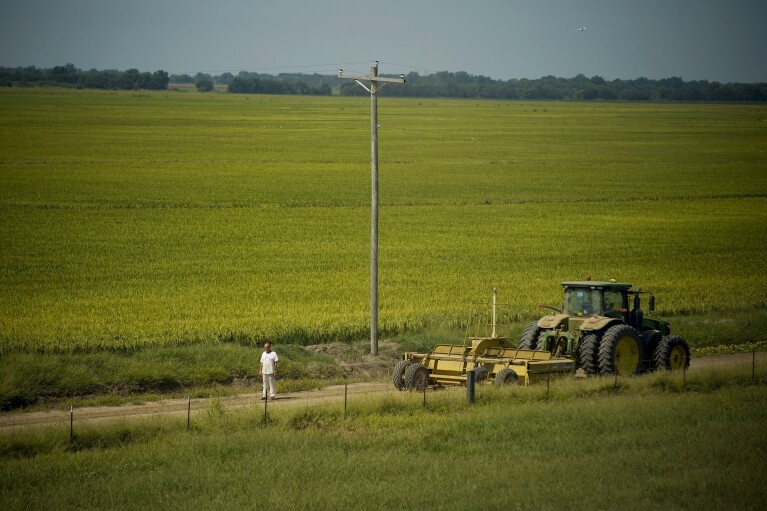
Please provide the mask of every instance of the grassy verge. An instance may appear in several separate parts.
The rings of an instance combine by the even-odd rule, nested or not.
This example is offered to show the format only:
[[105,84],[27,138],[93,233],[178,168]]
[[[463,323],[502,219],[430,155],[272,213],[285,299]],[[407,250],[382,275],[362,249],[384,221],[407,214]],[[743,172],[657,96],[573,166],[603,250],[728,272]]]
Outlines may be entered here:
[[[0,358],[0,409],[5,410],[29,407],[39,408],[69,406],[107,405],[172,397],[203,397],[251,392],[262,384],[258,375],[261,348],[230,343],[215,343],[159,348],[148,348],[131,351],[96,351],[85,353],[9,353]],[[326,345],[311,347],[278,344],[280,384],[281,392],[312,389],[339,382],[345,377],[357,381],[381,376],[390,370],[393,360],[399,356],[399,346],[390,342],[380,342],[380,357],[365,356],[369,346],[364,343]]]
[[0,462],[0,499],[6,509],[36,508],[85,509],[116,507],[123,509],[158,508],[238,509],[252,507],[279,509],[435,508],[444,509],[488,508],[557,509],[746,509],[759,507],[767,495],[761,479],[767,468],[763,425],[767,417],[767,378],[760,374],[755,380],[734,370],[690,372],[683,384],[679,375],[660,374],[622,380],[616,388],[611,379],[558,380],[548,393],[545,387],[501,389],[481,386],[475,406],[466,406],[463,392],[432,392],[424,407],[420,395],[393,393],[352,400],[346,419],[338,402],[307,410],[300,407],[275,411],[265,428],[259,410],[227,411],[215,402],[195,420],[192,431],[185,431],[181,422],[164,420],[129,426],[97,426],[79,433],[71,446],[65,433],[25,432],[3,437]]
[[[235,342],[217,342],[210,344],[199,343],[174,347],[151,347],[133,350],[111,351],[96,350],[84,353],[9,353],[0,358],[0,410],[78,406],[111,405],[173,397],[202,397],[232,395],[260,389],[258,374],[260,348]],[[387,376],[396,359],[405,351],[427,351],[439,343],[463,343],[465,333],[463,329],[443,327],[425,331],[403,333],[379,345],[380,357],[370,357],[368,341],[319,345],[306,347],[279,343],[281,390],[287,392],[319,388],[349,378],[356,381]],[[757,310],[722,316],[682,316],[671,318],[673,329],[690,340],[693,357],[767,349],[764,335],[753,336],[754,332],[767,332],[767,311]],[[517,322],[502,334],[514,340],[519,338],[525,323]]]

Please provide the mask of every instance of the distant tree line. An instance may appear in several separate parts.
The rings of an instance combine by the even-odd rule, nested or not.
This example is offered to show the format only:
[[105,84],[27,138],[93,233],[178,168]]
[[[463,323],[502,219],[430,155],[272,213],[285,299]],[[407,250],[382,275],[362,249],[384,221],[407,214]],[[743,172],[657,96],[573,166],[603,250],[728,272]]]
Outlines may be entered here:
[[[705,80],[684,81],[680,76],[655,80],[646,78],[606,80],[600,76],[586,77],[583,73],[571,78],[548,76],[537,79],[525,79],[497,80],[479,75],[471,75],[465,72],[439,72],[423,76],[414,72],[407,74],[405,87],[388,87],[381,90],[381,95],[407,97],[484,98],[493,99],[665,101],[730,101],[753,102],[767,101],[767,83],[723,83]],[[366,91],[350,80],[341,80],[335,75],[284,73],[277,75],[262,74],[242,71],[236,77],[230,73],[214,76],[199,73],[195,76],[185,75],[171,75],[171,82],[194,83],[206,78],[216,83],[227,84],[229,92],[237,92],[271,94],[330,94],[334,89],[341,95],[369,95]]]
[[193,76],[189,74],[170,75],[170,83],[194,83],[199,90],[209,84],[226,84],[228,92],[235,93],[244,93],[302,95],[332,95],[334,86],[338,87],[340,80],[335,76],[322,75],[316,74],[284,73],[273,75],[242,71],[235,75],[228,72],[217,75],[212,75],[204,73],[198,73]]
[[[329,96],[334,92],[326,75],[324,84],[321,75],[283,74],[275,76],[242,71],[236,76],[218,77],[220,83],[227,83],[227,91],[235,93],[264,94],[291,94],[317,96]],[[224,82],[221,78],[228,80]]]
[[[572,78],[561,78],[549,76],[538,79],[526,79],[496,80],[482,76],[474,76],[464,72],[440,72],[423,76],[413,72],[406,76],[406,87],[388,87],[380,93],[390,96],[418,97],[481,98],[547,100],[604,100],[647,101],[668,100],[691,101],[734,101],[757,102],[767,100],[767,83],[723,83],[704,80],[694,81],[685,81],[678,77],[655,80],[640,78],[629,80],[616,79],[609,81],[597,76],[589,78],[582,74]],[[346,81],[340,85],[340,95],[366,95],[369,94],[356,84]]]
[[12,68],[6,67],[0,67],[0,86],[31,86],[35,85],[101,89],[124,89],[128,90],[143,89],[161,90],[167,88],[169,77],[167,72],[160,70],[153,73],[141,72],[136,69],[129,69],[125,71],[92,69],[87,71],[81,70],[69,63],[63,66],[58,66],[48,69],[37,68],[33,66]]
[[281,80],[236,76],[228,85],[227,90],[231,93],[281,94],[294,95],[332,95],[332,90],[330,85],[325,84],[316,86],[308,84],[302,81],[292,82]]
[[[656,79],[640,78],[628,80],[617,79],[607,80],[599,76],[587,77],[581,74],[569,79],[547,76],[537,79],[523,79],[497,80],[480,75],[471,75],[465,72],[443,72],[424,75],[412,72],[407,75],[405,87],[385,87],[380,95],[406,97],[483,98],[494,99],[669,101],[725,101],[758,102],[767,101],[767,83],[723,83],[705,80],[685,81],[679,77]],[[201,91],[213,91],[216,84],[225,84],[230,93],[314,95],[368,95],[366,91],[350,80],[341,80],[335,75],[288,73],[273,75],[242,71],[235,76],[229,71],[216,76],[204,73],[168,75],[164,70],[151,73],[130,69],[126,71],[106,70],[79,70],[72,63],[50,69],[39,69],[34,67],[0,68],[0,86],[18,86],[43,85],[105,89],[166,89],[169,83],[192,83]]]
[[296,83],[301,82],[309,86],[320,87],[324,85],[328,85],[332,88],[340,86],[340,79],[334,75],[309,74],[297,73],[282,73],[275,75],[244,71],[240,71],[236,76],[229,72],[225,72],[219,75],[213,75],[205,73],[198,73],[194,75],[186,74],[176,74],[170,75],[170,83],[188,84],[195,83],[200,80],[208,79],[212,81],[216,84],[223,84],[228,85],[237,78],[244,79],[251,79],[253,78],[261,80],[282,81],[290,83]]

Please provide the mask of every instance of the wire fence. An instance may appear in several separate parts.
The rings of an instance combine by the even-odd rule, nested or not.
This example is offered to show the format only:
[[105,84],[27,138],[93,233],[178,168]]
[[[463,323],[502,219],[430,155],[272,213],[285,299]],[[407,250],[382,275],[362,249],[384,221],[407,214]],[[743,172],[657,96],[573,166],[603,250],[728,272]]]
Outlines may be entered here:
[[[371,382],[336,385],[317,390],[278,394],[275,399],[262,399],[259,386],[255,388],[256,392],[230,397],[191,398],[167,400],[150,404],[104,407],[85,407],[78,409],[71,405],[67,411],[57,411],[7,414],[0,417],[0,431],[9,431],[48,426],[61,433],[62,424],[66,424],[70,442],[74,444],[77,438],[78,427],[92,429],[100,424],[125,423],[142,419],[184,417],[183,426],[189,431],[197,421],[203,421],[210,416],[212,406],[224,410],[251,410],[261,414],[261,424],[268,428],[274,416],[287,412],[300,413],[302,409],[306,413],[332,410],[346,419],[354,405],[385,397],[400,399],[409,407],[427,406],[432,396],[447,396],[457,406],[461,403],[472,404],[486,392],[493,392],[492,385],[486,383],[474,385],[471,372],[466,385],[445,387],[435,386],[425,387],[416,391],[398,391],[391,382]],[[750,357],[743,357],[740,363],[726,366],[746,378],[756,379],[759,364],[767,360],[767,354],[753,351]],[[558,376],[553,378],[549,376],[531,385],[548,395],[559,381],[578,379]],[[630,377],[611,375],[597,377],[602,385],[612,383],[617,388]],[[680,380],[683,389],[688,384],[687,367],[683,371],[666,373]]]

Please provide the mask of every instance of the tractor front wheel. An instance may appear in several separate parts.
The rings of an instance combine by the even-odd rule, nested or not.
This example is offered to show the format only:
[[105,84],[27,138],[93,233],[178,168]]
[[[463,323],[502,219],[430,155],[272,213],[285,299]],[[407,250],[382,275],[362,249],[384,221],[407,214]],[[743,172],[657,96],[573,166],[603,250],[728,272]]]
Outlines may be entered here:
[[539,334],[534,349],[538,351],[546,351],[546,330],[543,330],[539,332]]
[[518,376],[511,368],[505,368],[497,373],[494,381],[494,385],[498,387],[502,386],[511,385],[516,385],[518,381]]
[[601,373],[606,374],[632,375],[640,372],[643,358],[642,350],[643,346],[638,334],[633,328],[624,324],[609,327],[602,338],[599,349],[599,364]]
[[599,369],[599,356],[600,338],[599,333],[590,333],[582,337],[579,348],[579,353],[580,367],[588,374],[597,374]]
[[411,363],[410,361],[406,360],[400,360],[395,366],[392,372],[392,377],[393,383],[396,389],[400,391],[404,389],[405,385],[404,379],[404,375],[407,368]]
[[690,352],[689,347],[685,339],[679,336],[664,336],[659,343],[654,352],[653,359],[656,369],[677,370],[686,370],[690,364]]
[[527,325],[521,337],[518,345],[518,349],[535,350],[540,328],[537,321],[533,321]]
[[406,390],[423,391],[428,386],[429,380],[429,371],[423,364],[417,363],[413,363],[407,367],[404,377],[404,385]]

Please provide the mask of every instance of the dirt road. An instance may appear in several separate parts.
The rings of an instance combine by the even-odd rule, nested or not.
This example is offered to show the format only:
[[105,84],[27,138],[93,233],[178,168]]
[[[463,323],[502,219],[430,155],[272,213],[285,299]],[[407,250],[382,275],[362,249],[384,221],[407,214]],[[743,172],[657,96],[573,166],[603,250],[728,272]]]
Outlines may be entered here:
[[[200,399],[170,399],[138,404],[74,408],[73,412],[74,420],[77,424],[130,419],[144,419],[156,417],[184,416],[188,413],[195,414],[203,413],[210,406],[211,398]],[[292,406],[311,406],[323,401],[344,399],[345,390],[343,385],[334,385],[318,390],[279,394],[276,399],[263,403],[260,392],[243,394],[231,397],[216,398],[226,407],[234,409],[251,406],[263,411],[265,405],[271,409]],[[70,417],[70,410],[52,410],[39,412],[13,412],[0,414],[0,431],[9,429],[61,424],[69,425]],[[392,391],[396,392],[392,385],[388,382],[380,382],[349,384],[346,390],[348,396],[355,396]]]
[[[74,419],[77,424],[122,420],[137,420],[158,417],[184,416],[191,410],[192,418],[196,414],[203,413],[210,405],[210,399],[169,399],[142,404],[75,408],[73,412]],[[38,426],[55,425],[69,426],[70,410],[53,410],[40,412],[12,412],[0,414],[0,431]],[[275,400],[265,403],[267,407],[281,408],[292,406],[312,406],[324,401],[344,399],[345,390],[343,385],[337,385],[318,390],[281,394]],[[708,367],[741,366],[750,371],[753,362],[762,371],[767,363],[767,352],[758,352],[755,357],[750,353],[692,358],[690,370]],[[348,396],[356,396],[389,392],[397,392],[389,381],[380,382],[349,384],[346,390]],[[263,410],[264,405],[259,392],[238,395],[233,397],[218,398],[226,408],[256,407]]]

